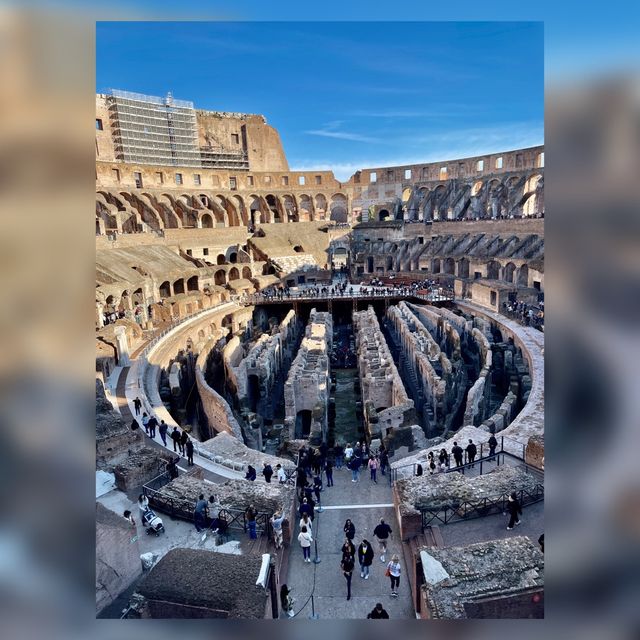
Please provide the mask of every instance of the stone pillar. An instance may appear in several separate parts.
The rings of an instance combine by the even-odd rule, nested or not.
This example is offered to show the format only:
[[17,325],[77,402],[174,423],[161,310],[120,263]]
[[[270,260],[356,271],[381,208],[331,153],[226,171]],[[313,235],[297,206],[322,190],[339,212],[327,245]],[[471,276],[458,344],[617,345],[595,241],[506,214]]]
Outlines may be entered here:
[[122,326],[115,326],[115,334],[117,342],[118,353],[119,357],[118,361],[118,365],[124,367],[130,366],[129,351],[128,342],[126,334],[126,328]]

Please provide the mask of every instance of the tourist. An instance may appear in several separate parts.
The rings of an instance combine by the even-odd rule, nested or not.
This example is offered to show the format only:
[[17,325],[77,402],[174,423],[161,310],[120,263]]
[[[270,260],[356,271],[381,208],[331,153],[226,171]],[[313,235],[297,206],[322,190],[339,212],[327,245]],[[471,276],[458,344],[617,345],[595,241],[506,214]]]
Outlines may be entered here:
[[475,467],[475,458],[477,454],[477,446],[473,443],[472,439],[469,439],[469,443],[466,448],[468,458],[468,462],[471,464],[472,468]]
[[131,430],[134,431],[139,428],[139,424],[138,421],[134,418],[131,424]]
[[310,519],[309,514],[305,512],[306,513],[303,513],[299,522],[299,529],[301,530],[303,526],[306,526],[308,531],[312,532],[313,521]]
[[382,475],[385,475],[385,471],[388,464],[388,454],[386,450],[382,444],[379,450],[380,470]]
[[440,451],[439,456],[439,461],[441,468],[442,466],[443,465],[448,466],[449,464],[449,457],[445,449],[443,447]]
[[279,484],[285,484],[287,477],[285,472],[281,465],[282,464],[277,464],[276,468],[278,481],[279,481]]
[[374,528],[373,533],[377,540],[380,546],[381,554],[380,560],[384,563],[387,549],[387,544],[389,536],[392,534],[392,530],[390,526],[381,518],[378,525]]
[[351,600],[351,586],[352,574],[355,564],[353,555],[343,555],[341,563],[341,567],[344,576],[347,582],[347,600]]
[[[151,438],[155,438],[156,432],[157,420],[154,415],[149,418],[148,424],[149,430],[149,435]],[[166,446],[166,441],[165,444]]]
[[519,525],[521,522],[518,516],[522,514],[522,509],[519,501],[518,501],[516,492],[515,491],[510,494],[507,503],[507,510],[510,515],[510,520],[506,530],[512,530],[514,525]]
[[313,478],[313,491],[317,501],[319,505],[321,502],[320,492],[322,491],[322,479],[319,473]]
[[173,458],[168,461],[166,467],[167,471],[171,479],[172,480],[178,477],[179,473],[178,472],[177,463],[179,460],[179,458],[173,459]]
[[490,451],[489,452],[490,459],[493,460],[495,457],[495,453],[497,446],[498,442],[494,434],[492,433],[490,437],[488,442]]
[[391,559],[391,560],[387,566],[386,575],[390,576],[391,584],[391,597],[398,597],[398,591],[400,579],[401,571],[401,566],[399,560],[399,556],[396,554],[394,554]]
[[244,478],[250,481],[255,481],[257,476],[255,468],[251,465],[247,465],[247,471]]
[[203,494],[199,494],[194,511],[194,521],[197,533],[203,530],[202,529],[206,527],[206,519],[208,511],[208,506]]
[[304,497],[304,490],[308,484],[307,476],[303,468],[298,468],[297,473],[296,483],[296,487],[298,491],[298,497],[301,501]]
[[415,475],[418,476],[422,476],[423,474],[423,468],[421,464],[419,462],[416,466],[416,470]]
[[377,459],[373,456],[371,456],[369,460],[368,465],[370,472],[370,479],[376,483],[377,483],[376,473],[377,473],[378,464]]
[[304,498],[299,508],[299,513],[301,517],[306,514],[313,522],[314,514],[314,510],[311,504],[307,498]]
[[250,537],[252,539],[257,539],[256,522],[257,511],[253,505],[250,505],[245,512],[246,519]]
[[136,528],[136,523],[134,519],[130,510],[126,510],[123,512],[123,516],[129,523],[131,525]]
[[313,453],[312,462],[312,468],[315,475],[318,475],[321,471],[323,464],[322,457],[320,451],[316,449]]
[[344,460],[348,467],[348,465],[352,457],[354,452],[352,447],[351,447],[350,443],[346,443],[348,444],[344,450]]
[[283,510],[279,507],[273,514],[270,520],[272,528],[274,535],[274,539],[275,549],[278,550],[282,548],[283,540],[283,532],[282,525],[285,518]]
[[463,462],[463,450],[458,444],[455,440],[451,452],[455,461],[457,467],[462,466]]
[[429,475],[433,475],[436,471],[436,465],[432,455],[428,460],[427,467]]
[[383,607],[382,603],[377,603],[374,608],[367,616],[368,619],[389,619],[388,613]]
[[370,567],[372,563],[374,555],[374,551],[369,542],[364,538],[358,549],[358,559],[361,569],[361,578],[368,579]]
[[294,600],[290,595],[292,590],[288,588],[286,584],[282,584],[280,591],[280,599],[281,607],[284,613],[289,617],[294,617],[295,614],[293,610]]
[[336,444],[334,447],[335,465],[337,469],[341,469],[343,465],[344,452],[344,448],[340,444]]
[[176,452],[179,450],[180,446],[181,435],[177,427],[174,426],[174,428],[170,436],[173,442],[173,451]]
[[140,494],[138,500],[138,505],[140,512],[141,517],[141,521],[144,521],[143,517],[147,510],[149,510],[149,501],[147,496],[143,494]]
[[179,441],[180,451],[181,455],[186,455],[186,450],[185,448],[187,443],[189,439],[188,433],[187,432],[183,430],[181,434],[180,443]]
[[354,525],[350,519],[347,519],[343,528],[343,532],[344,531],[347,538],[352,541],[355,536],[355,534],[356,530]]
[[311,563],[310,554],[310,549],[313,538],[310,532],[306,526],[302,526],[300,532],[298,536],[298,540],[303,551],[304,562]]
[[147,435],[149,435],[149,422],[150,418],[146,412],[144,412],[142,418],[142,423],[144,428]]
[[273,474],[273,470],[271,466],[267,463],[265,462],[263,465],[262,475],[264,476],[265,480],[267,483],[271,483],[271,478]]
[[327,459],[326,463],[325,464],[325,471],[327,482],[327,487],[331,487],[334,486],[333,477],[333,465],[330,459]]
[[140,413],[141,408],[142,404],[140,398],[138,397],[136,397],[134,401],[134,406],[136,415],[139,415]]
[[363,454],[363,449],[361,443],[358,441],[355,446],[353,450],[353,454],[354,456],[362,458]]
[[185,447],[189,467],[194,465],[193,458],[194,450],[194,446],[193,441],[189,438],[188,437]]
[[345,541],[342,546],[341,551],[343,556],[348,555],[355,556],[356,550],[355,546],[352,541],[352,540],[345,536]]
[[354,455],[351,460],[349,464],[350,468],[352,472],[352,482],[356,482],[358,481],[360,465],[361,464],[361,460],[358,456]]
[[[168,425],[164,422],[166,421],[162,420],[159,426],[159,430],[160,436],[163,442],[164,446],[167,446],[167,437]],[[156,436],[155,435],[155,430],[154,428],[152,437]],[[151,420],[150,422],[150,430],[151,428]]]

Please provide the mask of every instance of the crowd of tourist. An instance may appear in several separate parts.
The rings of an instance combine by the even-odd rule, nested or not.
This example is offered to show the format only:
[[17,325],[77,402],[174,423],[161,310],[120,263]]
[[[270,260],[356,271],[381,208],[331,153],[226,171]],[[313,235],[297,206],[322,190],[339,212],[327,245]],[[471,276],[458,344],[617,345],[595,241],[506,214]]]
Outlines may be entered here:
[[544,301],[540,301],[535,305],[530,304],[523,301],[516,301],[512,302],[503,302],[503,314],[517,321],[526,326],[531,326],[542,331],[544,327]]

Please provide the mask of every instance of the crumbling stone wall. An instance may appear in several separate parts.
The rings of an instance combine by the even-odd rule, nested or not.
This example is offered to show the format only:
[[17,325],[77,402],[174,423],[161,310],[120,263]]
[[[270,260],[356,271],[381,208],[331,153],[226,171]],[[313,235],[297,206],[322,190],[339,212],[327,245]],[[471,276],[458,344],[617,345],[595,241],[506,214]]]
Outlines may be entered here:
[[319,312],[313,309],[300,347],[291,367],[284,389],[285,407],[285,423],[284,427],[285,439],[301,438],[305,436],[305,426],[302,412],[310,412],[309,437],[310,443],[316,445],[327,439],[328,419],[328,404],[330,384],[329,373],[329,354],[331,349],[333,334],[333,323],[331,314],[327,312]]
[[407,394],[381,330],[373,308],[369,307],[366,311],[354,312],[353,320],[356,337],[356,347],[358,354],[358,366],[363,400],[365,427],[368,440],[385,437],[395,428],[415,424],[415,412],[414,403]]
[[108,509],[97,501],[96,506],[96,607],[99,612],[114,601],[142,572],[139,546],[137,540],[137,530],[123,516]]
[[544,435],[532,436],[527,443],[525,451],[525,459],[526,463],[540,469],[544,469]]
[[114,472],[117,488],[126,493],[134,490],[140,487],[144,484],[162,473],[166,470],[166,464],[172,457],[169,453],[148,447],[143,447],[142,449],[130,452],[126,458],[115,467]]

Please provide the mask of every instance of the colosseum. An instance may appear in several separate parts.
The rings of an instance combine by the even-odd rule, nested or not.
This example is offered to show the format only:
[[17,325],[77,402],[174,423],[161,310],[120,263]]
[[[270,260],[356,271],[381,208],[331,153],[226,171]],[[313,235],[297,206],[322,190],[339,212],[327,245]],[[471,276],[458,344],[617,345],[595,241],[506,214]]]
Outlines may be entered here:
[[[99,617],[154,618],[280,618],[292,615],[363,619],[379,601],[393,618],[542,618],[544,602],[544,146],[420,164],[361,168],[343,183],[330,171],[291,171],[279,134],[263,115],[199,110],[190,101],[113,90],[96,96],[96,324],[97,608]],[[354,521],[356,548],[366,537],[375,554],[371,567],[354,562],[352,603],[344,602],[345,580],[338,568],[345,518]],[[311,504],[314,561],[306,562],[299,548],[300,515]],[[389,595],[388,565],[402,577]],[[378,526],[382,518],[392,528],[388,541]],[[294,590],[295,602],[282,597],[283,584]]]

